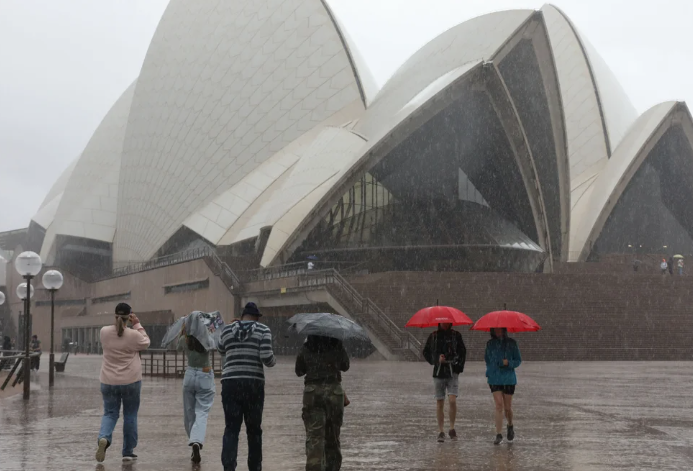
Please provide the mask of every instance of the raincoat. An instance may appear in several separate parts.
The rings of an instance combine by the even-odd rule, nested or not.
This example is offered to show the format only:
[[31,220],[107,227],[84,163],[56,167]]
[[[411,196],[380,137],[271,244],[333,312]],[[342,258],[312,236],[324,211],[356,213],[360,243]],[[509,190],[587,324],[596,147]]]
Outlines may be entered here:
[[[500,339],[494,335],[492,339],[487,342],[485,354],[486,374],[489,385],[516,385],[517,381],[515,369],[520,366],[522,361],[519,349],[515,340],[504,336]],[[504,359],[508,359],[508,365],[504,367]]]

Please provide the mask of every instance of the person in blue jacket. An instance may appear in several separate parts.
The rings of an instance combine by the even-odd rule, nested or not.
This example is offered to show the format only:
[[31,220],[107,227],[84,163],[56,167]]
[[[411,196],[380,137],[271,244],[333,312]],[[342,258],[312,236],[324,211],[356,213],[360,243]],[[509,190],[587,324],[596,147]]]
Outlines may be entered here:
[[499,445],[503,442],[502,428],[504,414],[507,421],[507,441],[511,443],[514,439],[513,415],[512,408],[512,399],[517,381],[515,370],[522,362],[520,352],[516,341],[507,336],[507,328],[496,328],[491,330],[491,338],[487,343],[485,352],[486,374],[491,391],[493,395],[495,406],[495,415],[496,437],[494,444]]

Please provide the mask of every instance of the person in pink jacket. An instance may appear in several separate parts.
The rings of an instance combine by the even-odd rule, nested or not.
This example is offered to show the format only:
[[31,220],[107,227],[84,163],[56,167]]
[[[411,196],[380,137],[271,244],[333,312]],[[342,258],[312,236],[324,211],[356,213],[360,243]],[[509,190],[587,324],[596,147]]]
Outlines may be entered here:
[[[123,409],[124,423],[123,427],[124,441],[122,451],[123,461],[131,461],[138,458],[134,453],[138,438],[137,417],[140,401],[142,371],[139,352],[148,348],[150,344],[150,340],[130,306],[125,303],[119,303],[115,310],[115,325],[102,327],[100,334],[100,340],[103,350],[103,361],[100,375],[101,389],[104,405],[104,414],[102,418],[96,455],[97,462],[104,462],[106,450],[112,444],[112,435],[118,419],[121,405]],[[132,323],[132,328],[125,327],[128,321]]]

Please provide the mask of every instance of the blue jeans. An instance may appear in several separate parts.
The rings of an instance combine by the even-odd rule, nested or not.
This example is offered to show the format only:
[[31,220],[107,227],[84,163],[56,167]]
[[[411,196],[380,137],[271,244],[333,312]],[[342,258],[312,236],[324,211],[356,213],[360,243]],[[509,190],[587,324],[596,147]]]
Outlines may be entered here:
[[140,403],[141,381],[126,385],[113,385],[101,384],[101,388],[104,404],[104,413],[102,420],[98,439],[104,438],[108,441],[109,447],[112,442],[112,435],[119,417],[120,406],[122,402],[124,419],[123,426],[124,439],[122,452],[123,456],[129,455],[133,453],[138,441],[137,420],[137,415]]
[[211,371],[205,372],[200,368],[188,367],[185,374],[183,386],[184,420],[185,429],[189,439],[189,445],[195,443],[204,444],[209,412],[213,404],[215,395],[215,386],[214,373]]
[[222,380],[222,401],[224,410],[226,427],[223,438],[222,463],[225,471],[235,471],[237,466],[238,444],[240,429],[243,422],[245,422],[248,442],[248,471],[262,471],[262,428],[261,428],[265,394],[264,389],[264,381],[249,379]]

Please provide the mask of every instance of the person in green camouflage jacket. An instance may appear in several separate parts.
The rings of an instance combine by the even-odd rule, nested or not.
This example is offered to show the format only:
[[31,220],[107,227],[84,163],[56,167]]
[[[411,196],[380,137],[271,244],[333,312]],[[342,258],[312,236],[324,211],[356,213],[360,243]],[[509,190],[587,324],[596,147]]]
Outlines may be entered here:
[[327,337],[309,335],[297,358],[295,369],[297,376],[305,376],[302,416],[306,431],[306,471],[337,471],[341,469],[342,458],[340,444],[340,431],[343,421],[345,394],[341,384],[341,372],[346,372],[350,365],[347,353],[341,341]]

